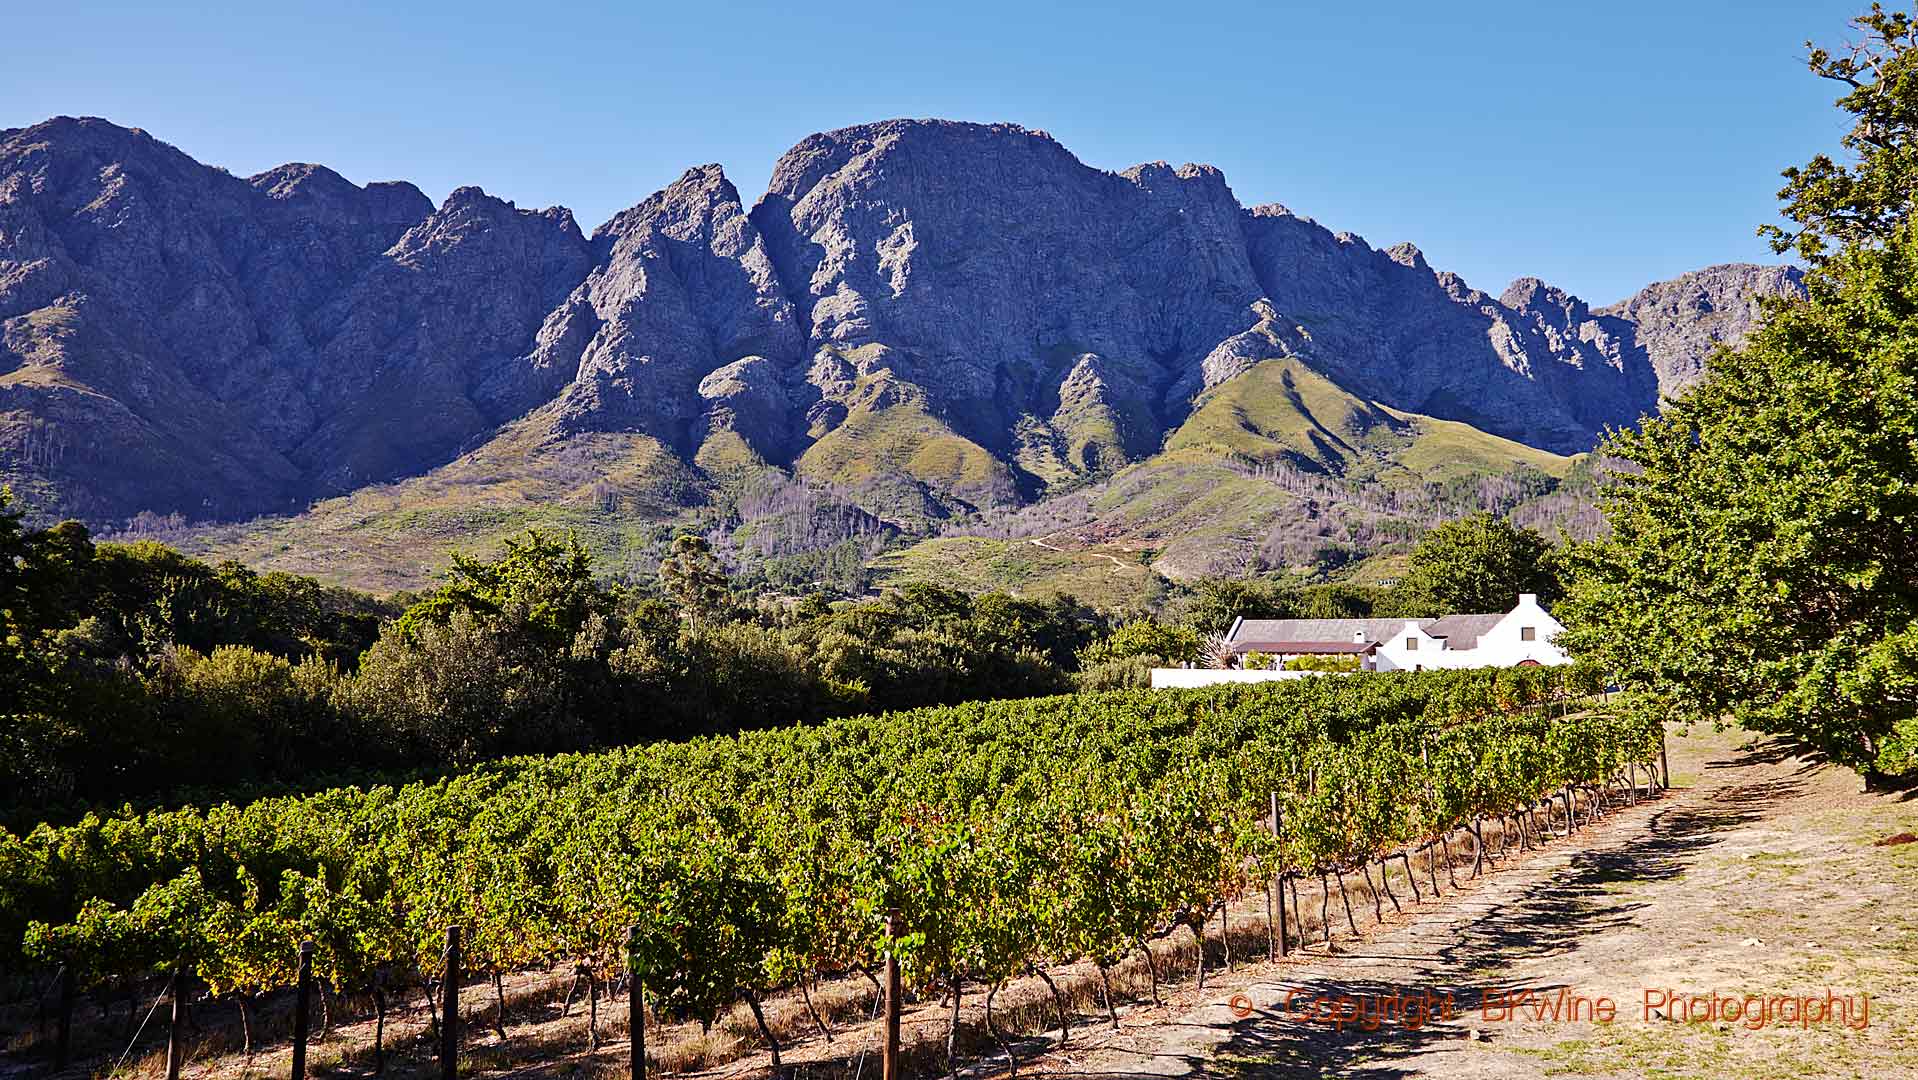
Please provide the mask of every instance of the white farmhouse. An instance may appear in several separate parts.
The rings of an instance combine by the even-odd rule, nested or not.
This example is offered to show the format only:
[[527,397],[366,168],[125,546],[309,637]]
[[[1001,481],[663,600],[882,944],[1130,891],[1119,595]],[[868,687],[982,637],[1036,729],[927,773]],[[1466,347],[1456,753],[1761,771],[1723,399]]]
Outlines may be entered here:
[[1552,641],[1565,628],[1538,603],[1536,594],[1524,593],[1511,611],[1503,614],[1457,614],[1435,619],[1402,621],[1396,631],[1380,640],[1375,670],[1407,670],[1553,665],[1570,663],[1570,658]]
[[[1538,603],[1536,594],[1520,594],[1516,606],[1507,613],[1455,614],[1433,619],[1236,619],[1222,643],[1234,663],[1227,669],[1153,669],[1154,687],[1194,686],[1308,676],[1308,672],[1284,670],[1287,662],[1304,658],[1321,661],[1332,656],[1356,658],[1358,671],[1381,671],[1553,665],[1570,663],[1570,658],[1553,641],[1565,628]],[[1271,669],[1247,670],[1243,661],[1251,653],[1269,659]]]

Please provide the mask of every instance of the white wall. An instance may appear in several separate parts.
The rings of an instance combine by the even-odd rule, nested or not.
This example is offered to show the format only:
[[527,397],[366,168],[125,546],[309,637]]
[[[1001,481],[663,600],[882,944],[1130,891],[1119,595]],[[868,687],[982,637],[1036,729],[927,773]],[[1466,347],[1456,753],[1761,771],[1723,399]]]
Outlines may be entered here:
[[[1412,622],[1378,649],[1379,670],[1432,670],[1515,666],[1528,660],[1544,665],[1570,664],[1570,658],[1552,640],[1565,628],[1538,604],[1535,594],[1521,594],[1516,607],[1481,636],[1470,650],[1443,649],[1441,640],[1428,637]],[[1522,641],[1522,627],[1534,627],[1536,640]],[[1408,637],[1419,638],[1417,650],[1406,650],[1405,643]]]
[[1180,668],[1152,668],[1151,673],[1151,688],[1193,688],[1231,683],[1238,684],[1286,681],[1328,674],[1348,674],[1339,673],[1289,670],[1263,670]]
[[[1408,620],[1400,630],[1379,644],[1376,671],[1412,670],[1447,666],[1440,658],[1443,648],[1443,641],[1425,634],[1415,621]],[[1416,649],[1408,649],[1407,640],[1417,640]]]
[[[1533,594],[1523,594],[1517,607],[1480,638],[1475,649],[1462,655],[1478,654],[1481,658],[1477,666],[1514,666],[1527,659],[1543,665],[1557,665],[1570,663],[1570,658],[1552,640],[1565,629],[1563,625],[1542,608]],[[1536,640],[1524,641],[1521,636],[1522,628],[1529,626],[1536,630]]]

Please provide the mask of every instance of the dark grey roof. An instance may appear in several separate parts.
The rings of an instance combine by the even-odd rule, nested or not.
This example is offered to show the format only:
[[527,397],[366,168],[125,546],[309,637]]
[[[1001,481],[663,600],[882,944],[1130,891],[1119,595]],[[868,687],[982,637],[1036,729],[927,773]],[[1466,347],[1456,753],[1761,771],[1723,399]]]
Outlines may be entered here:
[[1377,647],[1377,643],[1371,641],[1360,643],[1345,641],[1257,641],[1240,639],[1232,642],[1231,647],[1234,652],[1257,652],[1294,655],[1349,654],[1360,654],[1370,652]]
[[1409,621],[1425,627],[1434,621],[1429,619],[1313,619],[1241,620],[1227,639],[1227,644],[1239,649],[1241,642],[1352,642],[1356,633],[1363,632],[1367,642],[1382,641],[1402,630]]
[[1423,627],[1424,631],[1432,637],[1444,637],[1447,641],[1447,648],[1455,650],[1474,649],[1480,636],[1491,629],[1506,616],[1502,614],[1456,614],[1443,617]]

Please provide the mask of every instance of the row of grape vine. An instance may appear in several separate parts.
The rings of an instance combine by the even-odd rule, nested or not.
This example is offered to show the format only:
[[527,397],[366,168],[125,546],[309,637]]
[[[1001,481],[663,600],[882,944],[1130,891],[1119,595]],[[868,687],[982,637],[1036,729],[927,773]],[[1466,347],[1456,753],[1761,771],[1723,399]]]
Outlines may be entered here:
[[[729,1005],[828,974],[871,969],[890,947],[909,985],[995,984],[1039,965],[1089,960],[1105,968],[1152,936],[1203,919],[1276,875],[1345,872],[1656,759],[1661,736],[1654,723],[1567,706],[1592,690],[1572,668],[1342,676],[1194,691],[1132,691],[959,705],[592,754],[510,760],[437,781],[152,813],[91,816],[72,826],[0,835],[0,965],[65,965],[83,988],[134,975],[179,973],[243,1001],[293,982],[299,942],[311,942],[313,974],[338,989],[439,981],[447,927],[463,928],[467,972],[499,973],[567,961],[601,974],[637,965],[652,1001],[672,1015],[708,1020]],[[1274,801],[1285,827],[1269,828]]]

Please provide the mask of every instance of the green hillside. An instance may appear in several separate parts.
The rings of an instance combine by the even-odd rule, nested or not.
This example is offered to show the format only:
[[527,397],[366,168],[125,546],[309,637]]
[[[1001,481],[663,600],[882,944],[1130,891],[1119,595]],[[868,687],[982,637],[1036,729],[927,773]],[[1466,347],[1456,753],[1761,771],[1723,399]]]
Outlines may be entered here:
[[301,514],[195,530],[173,541],[184,551],[208,558],[232,558],[261,569],[285,569],[378,593],[429,585],[455,550],[493,552],[501,540],[530,528],[576,533],[596,554],[599,566],[616,574],[638,568],[663,539],[670,540],[670,525],[707,500],[700,476],[657,440],[634,434],[585,434],[548,444],[531,423],[513,427],[484,446],[424,476],[361,488],[349,495],[317,503]]
[[928,411],[922,390],[883,372],[861,378],[840,421],[829,428],[822,425],[810,433],[816,440],[794,464],[797,476],[857,492],[868,509],[881,519],[908,529],[918,529],[963,510],[1007,503],[1015,496],[1011,471],[983,447],[959,435]]
[[924,582],[976,592],[1003,590],[1032,597],[1056,592],[1070,595],[1098,609],[1113,612],[1145,612],[1163,589],[1165,582],[1134,553],[1118,547],[1064,548],[1045,538],[1000,539],[976,537],[938,537],[880,556],[874,567],[888,585]]
[[[929,411],[922,392],[884,370],[861,378],[843,415],[821,418],[814,442],[789,472],[769,465],[730,431],[712,434],[690,464],[657,440],[634,434],[576,434],[554,441],[536,415],[434,472],[318,503],[302,514],[192,530],[166,538],[194,554],[307,573],[376,592],[429,584],[456,550],[491,551],[505,537],[533,527],[577,533],[612,574],[649,573],[658,552],[679,529],[730,529],[744,565],[850,542],[863,512],[887,523],[880,536],[869,517],[856,551],[833,558],[868,559],[879,584],[918,580],[1027,593],[1069,592],[1113,610],[1141,607],[1167,579],[1262,570],[1321,576],[1406,545],[1433,521],[1468,504],[1482,478],[1499,478],[1526,499],[1545,500],[1582,460],[1535,449],[1461,424],[1394,410],[1357,396],[1294,358],[1266,361],[1206,392],[1159,452],[1093,482],[1017,509],[1012,467]],[[940,534],[977,523],[982,510],[1016,523],[993,539]]]
[[1132,577],[1099,576],[1104,555],[1151,567],[1153,577],[1181,578],[1272,569],[1313,577],[1363,565],[1365,557],[1407,546],[1437,516],[1467,499],[1481,478],[1522,478],[1512,486],[1544,495],[1574,472],[1582,458],[1552,454],[1457,423],[1391,409],[1354,395],[1294,358],[1265,361],[1203,394],[1185,422],[1167,437],[1164,450],[1086,489],[1038,503],[1017,515],[1052,550],[1030,547],[1030,540],[928,540],[888,559],[881,568],[898,580],[955,580],[983,588],[1106,594]]
[[1251,461],[1284,460],[1301,467],[1361,480],[1438,482],[1528,467],[1561,479],[1575,460],[1484,432],[1468,425],[1396,410],[1352,394],[1297,359],[1273,359],[1261,363],[1201,395],[1188,419],[1166,439],[1166,449],[1204,448],[1236,455]]

